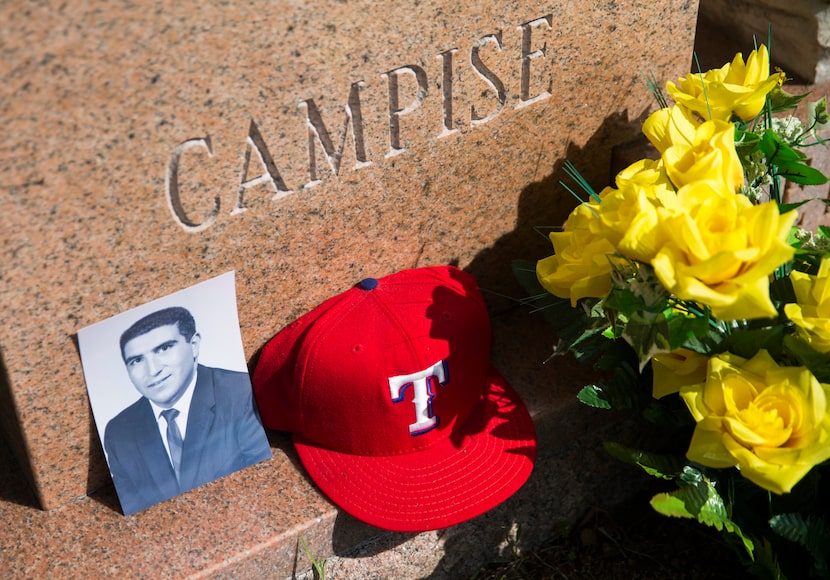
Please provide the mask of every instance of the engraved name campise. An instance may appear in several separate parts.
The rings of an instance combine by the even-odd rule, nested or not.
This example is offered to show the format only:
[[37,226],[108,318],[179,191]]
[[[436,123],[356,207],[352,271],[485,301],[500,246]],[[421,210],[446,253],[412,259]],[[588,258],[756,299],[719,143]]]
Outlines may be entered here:
[[[352,171],[372,164],[366,149],[360,99],[361,91],[366,85],[363,80],[351,84],[345,110],[345,120],[336,146],[313,99],[302,100],[297,107],[304,113],[308,137],[308,181],[297,189],[309,188],[322,181],[318,172],[316,149],[320,148],[334,176],[339,176],[350,126],[356,162]],[[419,65],[410,64],[382,73],[388,88],[388,149],[384,157],[389,158],[403,153],[400,119],[420,107],[428,95],[428,75]],[[236,201],[228,215],[235,215],[247,210],[244,195],[249,188],[265,183],[273,188],[272,202],[294,193],[283,178],[257,125],[253,118],[249,126]],[[207,137],[186,140],[173,149],[168,165],[166,179],[166,194],[168,205],[176,222],[189,233],[203,231],[214,223],[220,212],[220,197],[216,195],[212,212],[201,222],[194,221],[181,202],[179,185],[179,167],[182,156],[191,149],[201,149],[213,156],[211,138]],[[470,48],[469,63],[475,73],[495,95],[497,101],[487,115],[478,112],[473,104],[470,108],[470,126],[475,127],[488,122],[503,112],[507,99],[507,89],[503,81],[483,62],[480,53],[485,47],[503,50],[502,33],[498,32],[480,37]],[[549,98],[551,93],[545,90],[531,96],[530,82],[532,61],[545,56],[545,48],[532,50],[534,29],[551,30],[552,16],[546,15],[519,25],[517,29],[521,34],[520,83],[516,108],[521,108]],[[458,132],[453,120],[453,66],[457,48],[438,53],[442,69],[441,95],[442,99],[441,131],[435,137],[442,138]],[[412,75],[417,87],[416,93],[405,106],[401,104],[399,80],[402,75]],[[254,152],[265,172],[255,177],[248,177]]]

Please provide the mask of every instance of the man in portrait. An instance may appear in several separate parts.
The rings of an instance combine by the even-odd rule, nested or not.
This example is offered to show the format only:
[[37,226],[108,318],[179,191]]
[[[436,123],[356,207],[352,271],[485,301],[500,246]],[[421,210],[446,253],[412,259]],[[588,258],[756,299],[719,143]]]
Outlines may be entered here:
[[198,363],[200,340],[192,314],[183,307],[172,307],[156,311],[137,321],[122,334],[120,340],[121,355],[130,379],[141,398],[110,420],[105,429],[104,444],[112,477],[125,515],[129,514],[271,457],[270,448],[254,404],[249,376],[245,373],[205,366]]

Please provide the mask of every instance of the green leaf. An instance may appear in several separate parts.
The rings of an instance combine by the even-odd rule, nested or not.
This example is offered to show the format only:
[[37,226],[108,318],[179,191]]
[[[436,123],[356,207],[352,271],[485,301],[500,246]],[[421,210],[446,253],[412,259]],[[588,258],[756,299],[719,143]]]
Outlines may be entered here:
[[606,340],[604,351],[596,362],[594,366],[597,370],[606,371],[619,371],[623,372],[631,378],[639,381],[640,377],[636,355],[630,346],[622,339]]
[[640,313],[632,317],[625,326],[622,334],[624,339],[628,342],[637,354],[641,371],[648,361],[656,354],[672,350],[669,338],[669,329],[667,321],[662,314],[650,316],[644,316],[652,313]]
[[576,336],[572,333],[560,332],[560,343],[567,351],[571,352],[577,361],[581,364],[587,364],[605,352],[609,345],[609,339],[604,336],[605,327],[591,327],[582,329],[582,333]]
[[688,487],[670,492],[666,492],[655,495],[650,502],[651,506],[660,513],[667,516],[691,519],[697,519],[696,515],[687,506],[687,502],[683,496],[688,494],[688,490],[696,488]]
[[794,183],[805,185],[818,185],[827,183],[828,179],[822,172],[803,163],[788,163],[778,163],[776,174]]
[[632,378],[626,370],[616,368],[610,379],[600,381],[583,387],[578,394],[578,400],[592,407],[606,409],[640,409],[644,406],[646,398],[650,398],[650,394],[644,393],[638,380]]
[[780,203],[778,207],[779,207],[779,213],[782,215],[787,213],[792,210],[797,209],[803,205],[809,202],[811,200],[802,200],[802,201],[791,203]]
[[780,568],[776,554],[771,543],[768,538],[762,537],[755,546],[753,553],[754,561],[747,565],[747,571],[754,576],[766,580],[788,580]]
[[820,382],[825,383],[830,382],[830,358],[824,353],[819,352],[814,349],[807,343],[802,340],[795,335],[787,335],[783,337],[783,345],[785,352],[795,358],[800,365],[807,367]]
[[679,477],[681,481],[684,485],[697,485],[706,481],[704,474],[698,469],[690,465],[685,465],[682,470]]
[[581,389],[577,396],[579,401],[587,405],[595,408],[608,409],[612,408],[611,404],[605,397],[602,388],[596,385],[587,385]]
[[772,326],[768,326],[757,328],[742,328],[731,332],[721,345],[721,351],[728,351],[744,358],[752,358],[760,349],[765,349],[774,357],[779,356],[782,351],[782,344],[786,330],[783,324],[776,324]]
[[672,350],[694,343],[702,339],[707,341],[708,345],[713,340],[721,341],[721,335],[711,327],[708,316],[686,316],[675,313],[668,318],[668,322],[670,345]]
[[626,447],[622,445],[612,442],[606,442],[604,445],[605,450],[611,455],[617,459],[626,463],[640,467],[647,473],[652,476],[664,479],[676,479],[682,470],[685,462],[683,457],[668,455],[650,453]]
[[688,409],[680,397],[666,397],[658,401],[652,397],[642,410],[642,415],[645,420],[661,429],[661,431],[667,434],[672,434],[690,430],[694,425],[694,420]]
[[795,95],[788,93],[780,87],[776,85],[768,95],[768,100],[771,105],[773,114],[774,113],[795,109],[802,100],[810,94],[809,92],[801,95]]
[[708,344],[719,341],[719,337],[709,336],[717,333],[710,327],[709,320],[706,316],[688,316],[671,309],[667,309],[660,313],[638,312],[631,315],[623,330],[622,335],[635,351],[638,357],[641,369],[656,353],[672,351],[682,346],[687,346],[700,343],[704,340]]
[[766,129],[761,137],[760,147],[766,157],[767,164],[778,166],[785,164],[802,161],[806,159],[806,155],[798,150],[794,149],[785,142],[771,129]]
[[713,483],[704,477],[699,483],[683,487],[671,492],[661,493],[654,496],[651,501],[652,507],[660,513],[672,517],[690,518],[720,531],[724,530],[729,533],[735,534],[740,538],[749,557],[753,556],[754,544],[750,538],[744,534],[739,526],[729,518],[727,510]]
[[625,315],[630,315],[636,312],[645,310],[653,312],[660,312],[666,308],[666,304],[665,299],[659,300],[655,305],[648,305],[642,297],[637,295],[628,287],[614,287],[603,302],[605,309],[617,311]]
[[775,532],[791,541],[801,544],[802,546],[806,546],[808,533],[808,524],[800,514],[796,513],[790,513],[773,516],[769,521],[769,525]]
[[830,119],[827,108],[826,96],[824,96],[816,102],[809,102],[807,108],[809,116],[808,119],[808,124],[813,126],[814,130],[819,130],[826,129]]
[[805,517],[798,513],[786,513],[773,516],[769,521],[769,525],[777,534],[806,548],[813,557],[813,568],[818,576],[826,578],[830,573],[830,566],[828,566],[828,546],[830,546],[830,528],[823,518],[810,514]]
[[772,300],[784,303],[793,303],[797,301],[792,282],[789,277],[776,279],[770,282],[770,296]]
[[736,125],[735,134],[735,145],[737,153],[742,157],[748,155],[760,147],[761,141],[761,136],[752,131],[745,131],[737,128]]

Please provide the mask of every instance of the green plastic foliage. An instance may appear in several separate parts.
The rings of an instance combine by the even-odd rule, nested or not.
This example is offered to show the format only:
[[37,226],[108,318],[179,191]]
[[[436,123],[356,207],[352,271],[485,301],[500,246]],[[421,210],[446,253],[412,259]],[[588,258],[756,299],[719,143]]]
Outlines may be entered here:
[[798,105],[809,93],[794,95],[787,92],[779,86],[772,89],[772,91],[768,94],[768,98],[771,108],[771,112],[775,113],[792,110],[796,109]]
[[754,559],[751,563],[747,565],[747,571],[754,576],[766,580],[787,580],[787,578],[780,569],[779,562],[772,544],[767,537],[762,537],[756,543],[753,552]]
[[766,129],[762,135],[759,146],[765,156],[768,166],[775,169],[775,175],[785,178],[790,181],[803,185],[817,185],[827,183],[828,179],[822,172],[806,164],[807,156],[802,152],[792,148],[786,143],[771,129]]
[[606,409],[612,409],[613,405],[605,395],[602,387],[597,385],[591,384],[592,385],[587,385],[581,389],[577,396],[578,400],[584,404],[595,408]]
[[680,347],[689,345],[698,339],[706,336],[711,332],[706,317],[690,317],[679,314],[673,309],[668,308],[661,313],[635,312],[630,315],[622,335],[635,351],[638,357],[641,369],[648,363],[655,354],[672,351]]
[[[683,486],[676,490],[655,495],[650,502],[653,508],[660,513],[667,516],[694,519],[701,523],[721,531],[725,531],[736,535],[741,541],[749,557],[753,559],[754,544],[752,540],[744,534],[739,526],[731,520],[723,500],[717,491],[713,482],[698,473],[697,480]],[[694,469],[687,466],[687,470]]]
[[616,443],[606,443],[604,446],[607,452],[619,460],[639,467],[651,476],[669,480],[676,480],[680,486],[677,490],[656,494],[650,502],[655,511],[667,516],[694,519],[717,530],[735,534],[741,541],[749,557],[753,557],[754,545],[752,541],[730,517],[726,506],[712,481],[707,478],[697,469],[687,464],[684,458],[676,456],[646,452],[626,447]]
[[826,383],[830,383],[830,357],[825,353],[818,352],[805,342],[801,340],[794,335],[787,335],[783,340],[787,353],[791,355],[800,365],[807,367],[820,382]]
[[645,452],[634,449],[612,442],[606,442],[603,447],[610,455],[623,462],[640,467],[651,476],[670,480],[681,476],[685,463],[683,457]]
[[770,526],[777,534],[806,548],[813,557],[813,571],[819,578],[830,578],[830,566],[828,566],[828,552],[830,548],[830,528],[823,518],[810,516],[805,517],[798,513],[787,513],[774,516],[769,521]]
[[824,96],[818,101],[808,104],[808,110],[809,114],[808,121],[814,130],[825,129],[830,121],[830,114],[828,114],[826,96]]

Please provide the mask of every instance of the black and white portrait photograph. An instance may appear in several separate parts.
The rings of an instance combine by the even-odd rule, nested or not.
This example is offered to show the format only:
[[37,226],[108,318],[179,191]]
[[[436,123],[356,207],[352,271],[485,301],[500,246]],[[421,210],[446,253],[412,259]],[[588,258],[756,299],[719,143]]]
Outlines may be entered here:
[[271,451],[255,405],[238,322],[234,272],[229,272],[79,330],[78,342],[93,415],[124,515],[128,515],[271,457]]

